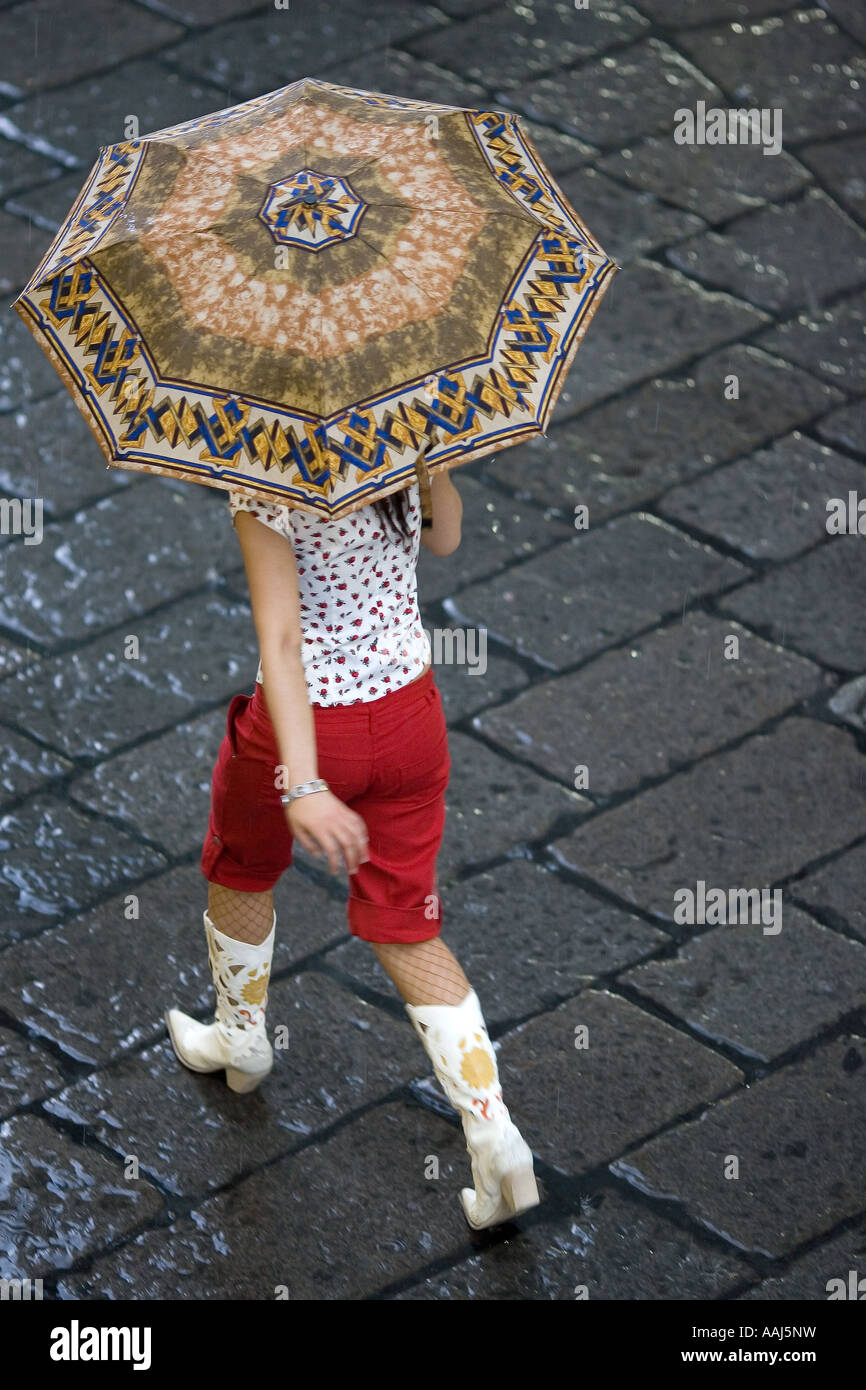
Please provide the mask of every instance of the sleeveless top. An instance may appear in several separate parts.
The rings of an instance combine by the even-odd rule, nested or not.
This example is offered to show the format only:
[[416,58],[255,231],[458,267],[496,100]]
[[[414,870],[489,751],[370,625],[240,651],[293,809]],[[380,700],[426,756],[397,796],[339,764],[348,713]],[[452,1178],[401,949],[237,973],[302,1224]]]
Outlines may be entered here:
[[[371,503],[334,522],[298,510],[229,492],[229,506],[233,524],[237,511],[246,510],[290,541],[296,561],[303,638],[302,659],[312,705],[349,705],[373,701],[415,679],[431,659],[430,639],[423,629],[418,605],[416,567],[420,546],[421,524],[420,491],[417,482],[407,488],[409,540],[402,539],[387,522],[382,522]],[[261,658],[255,681],[262,683]]]

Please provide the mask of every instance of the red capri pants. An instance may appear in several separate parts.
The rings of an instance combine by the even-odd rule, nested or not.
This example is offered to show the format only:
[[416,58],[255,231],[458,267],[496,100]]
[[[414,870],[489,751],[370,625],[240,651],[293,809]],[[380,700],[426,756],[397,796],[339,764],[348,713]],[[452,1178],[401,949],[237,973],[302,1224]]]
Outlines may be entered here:
[[[442,698],[430,669],[409,684],[369,702],[331,706],[313,705],[319,776],[325,779],[333,793],[359,814],[367,825],[369,859],[349,878],[348,921],[351,934],[370,941],[408,943],[434,938],[441,932],[441,906],[437,890],[436,861],[445,827],[445,793],[451,767]],[[272,888],[292,862],[293,839],[275,780],[280,759],[261,683],[257,683],[254,695],[236,694],[228,708],[226,731],[212,775],[210,818],[199,865],[207,880],[243,892],[263,892]]]

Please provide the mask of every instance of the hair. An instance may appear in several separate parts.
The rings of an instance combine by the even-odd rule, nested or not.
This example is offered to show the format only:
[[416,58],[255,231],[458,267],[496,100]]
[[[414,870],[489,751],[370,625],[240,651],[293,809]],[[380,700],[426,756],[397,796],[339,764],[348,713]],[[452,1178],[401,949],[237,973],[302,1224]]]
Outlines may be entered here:
[[403,489],[398,492],[392,493],[382,498],[376,499],[373,504],[381,523],[386,530],[390,528],[397,533],[399,540],[410,540],[411,532],[408,522],[408,505],[407,490]]

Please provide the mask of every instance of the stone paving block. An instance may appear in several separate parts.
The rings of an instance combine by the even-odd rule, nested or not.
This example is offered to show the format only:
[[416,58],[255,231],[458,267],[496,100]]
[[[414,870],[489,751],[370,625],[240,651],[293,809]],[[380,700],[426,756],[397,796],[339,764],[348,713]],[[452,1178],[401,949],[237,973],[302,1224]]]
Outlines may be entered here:
[[[694,612],[683,619],[594,660],[573,674],[538,683],[510,702],[475,716],[472,726],[517,757],[572,786],[576,766],[586,766],[589,780],[585,791],[595,800],[638,786],[646,778],[663,776],[747,733],[821,688],[826,678],[819,668],[764,642],[735,624]],[[733,634],[740,640],[739,659],[725,660],[725,641]]]
[[838,20],[842,28],[862,42],[866,42],[866,16],[857,0],[821,0],[824,9],[828,11],[834,19]]
[[[699,1119],[655,1139],[610,1166],[643,1192],[677,1199],[692,1216],[740,1248],[778,1258],[835,1226],[843,1220],[863,1211],[866,1198],[861,1157],[866,1108],[866,1039],[851,1035],[834,1040],[809,1057],[783,1069],[709,1109]],[[732,1155],[739,1160],[739,1178],[726,1177],[726,1166]]]
[[43,516],[45,523],[132,484],[136,478],[132,472],[105,466],[93,436],[68,391],[64,388],[37,402],[21,404],[14,412],[0,417],[0,488],[13,497],[40,499]]
[[28,92],[67,84],[98,70],[121,63],[130,57],[154,50],[183,36],[184,30],[180,25],[127,0],[77,0],[75,19],[81,35],[98,35],[98,42],[71,42],[68,6],[61,0],[32,0],[26,7],[0,13],[0,47],[4,55],[4,80],[22,91]]
[[864,875],[866,871],[866,844],[860,844],[792,884],[789,889],[790,896],[813,910],[832,926],[846,928],[866,942],[866,905],[863,894]]
[[675,35],[677,44],[694,60],[698,67],[731,95],[732,100],[709,103],[726,107],[782,109],[782,141],[787,145],[819,139],[866,127],[866,112],[860,91],[866,71],[866,60],[852,39],[829,20],[826,14],[817,8],[804,8],[751,24],[728,24],[681,31]]
[[700,70],[670,46],[655,37],[639,41],[630,48],[581,67],[578,76],[572,71],[559,72],[510,88],[509,97],[516,106],[537,119],[551,121],[564,130],[605,149],[621,147],[631,140],[672,129],[675,108],[693,105],[698,98],[706,101],[708,106],[722,103],[722,92]]
[[455,70],[476,81],[493,82],[497,90],[507,91],[543,74],[593,56],[638,37],[649,24],[630,4],[596,6],[577,14],[563,5],[529,7],[516,0],[506,0],[504,5],[460,23],[408,41],[408,48],[417,55]]
[[863,1265],[863,1257],[866,1250],[866,1216],[835,1238],[827,1241],[799,1258],[795,1258],[788,1268],[774,1277],[767,1278],[751,1289],[737,1296],[737,1301],[803,1300],[823,1301],[840,1292],[838,1281],[842,1280],[844,1288],[843,1298],[850,1298],[850,1271],[856,1271],[854,1281],[856,1287]]
[[[39,226],[47,228],[48,223],[55,232],[69,212],[83,184],[82,170],[66,174],[32,186],[9,200],[12,209],[33,219]],[[39,257],[35,257],[30,264],[28,275],[36,268]],[[84,425],[93,447],[98,447]]]
[[[257,640],[248,607],[215,594],[201,594],[175,603],[148,618],[133,620],[134,635],[115,630],[74,651],[49,658],[16,674],[0,686],[0,717],[26,728],[32,735],[74,757],[91,759],[107,755],[149,733],[168,727],[206,702],[224,700],[223,715],[233,694],[253,690],[258,657]],[[139,642],[139,659],[124,660],[126,636],[135,635]]]
[[189,27],[208,26],[261,8],[260,0],[159,0],[160,12]]
[[7,1278],[41,1278],[56,1270],[68,1269],[72,1263],[106,1246],[160,1213],[164,1204],[160,1195],[146,1180],[125,1181],[124,1168],[85,1143],[77,1143],[35,1115],[27,1113],[0,1125],[0,1142],[5,1156],[0,1184],[0,1273]]
[[[51,930],[50,934],[9,947],[4,954],[0,983],[0,1006],[31,1032],[50,1040],[76,1060],[102,1065],[124,1052],[165,1037],[164,1010],[173,1006],[195,1015],[209,1017],[215,1005],[202,916],[207,903],[207,884],[197,863],[169,871],[135,887],[136,906],[126,891]],[[277,930],[272,971],[275,976],[315,951],[345,939],[347,932],[343,908],[294,870],[283,876],[275,891]]]
[[699,5],[693,0],[641,0],[641,10],[658,23],[664,25],[683,25],[702,26],[719,19],[743,20],[781,12],[801,5],[801,0],[700,0]]
[[[814,311],[825,300],[845,290],[860,286],[866,278],[866,234],[820,190],[810,190],[800,199],[782,207],[770,206],[737,219],[727,234],[707,232],[668,249],[665,256],[673,266],[711,288],[726,291],[774,312],[788,312],[803,305]],[[832,254],[804,256],[803,246],[832,247]]]
[[35,225],[28,219],[0,210],[0,293],[9,300],[22,289],[50,243],[51,236],[46,230]]
[[133,880],[164,865],[165,859],[130,835],[50,795],[37,795],[16,809],[0,816],[0,852],[3,856],[0,886],[0,943],[12,942],[48,924],[62,914],[78,910],[126,880]]
[[809,180],[808,171],[783,150],[778,156],[764,157],[757,148],[737,145],[677,145],[667,133],[608,155],[599,161],[598,168],[636,189],[653,194],[712,223],[720,222],[748,209],[784,199],[799,191]]
[[860,400],[848,406],[842,407],[825,416],[816,427],[817,433],[830,444],[844,447],[861,454],[866,453],[866,400]]
[[184,492],[161,486],[156,478],[144,477],[118,496],[109,496],[62,522],[44,525],[41,545],[27,545],[18,537],[0,552],[4,591],[0,596],[0,621],[12,631],[51,648],[93,635],[96,631],[142,617],[149,609],[190,592],[217,575],[216,566],[236,556],[214,542],[222,538],[213,504],[200,496],[204,489],[189,484]]
[[860,293],[812,314],[804,313],[785,323],[776,325],[760,335],[758,342],[770,352],[775,352],[850,393],[866,390],[866,293]]
[[619,975],[617,985],[630,985],[712,1042],[723,1043],[763,1062],[772,1061],[866,1003],[866,948],[816,924],[794,907],[783,892],[780,916],[762,916],[761,922],[720,925],[682,944],[674,958],[643,963]]
[[412,99],[483,109],[488,105],[485,87],[403,51],[384,49],[377,52],[353,58],[329,68],[323,79],[335,84],[370,90],[375,75],[375,90]]
[[[540,503],[560,506],[571,515],[576,504],[588,505],[591,522],[607,518],[611,512],[646,501],[672,485],[743,453],[826,410],[842,393],[774,356],[737,344],[708,354],[683,377],[653,379],[626,396],[593,408],[577,418],[554,427],[546,438],[536,439],[498,455],[485,473]],[[733,374],[739,381],[739,399],[725,399],[725,382]]]
[[[156,1299],[183,1296],[240,1300],[273,1300],[281,1288],[290,1301],[366,1299],[427,1264],[469,1252],[469,1232],[456,1195],[469,1178],[462,1138],[452,1125],[420,1107],[397,1103],[379,1106],[329,1138],[252,1175],[227,1192],[199,1205],[188,1218],[163,1231],[150,1232],[96,1262],[88,1273],[62,1280],[62,1298]],[[430,1155],[439,1159],[439,1180],[424,1178]]]
[[[470,655],[484,657],[474,666],[442,660],[433,662],[434,678],[441,695],[446,719],[450,726],[470,716],[489,704],[494,704],[527,687],[529,678],[524,670],[514,661],[504,658],[499,652],[488,649],[482,632],[467,634],[465,651]],[[437,639],[437,622],[423,620],[423,625],[428,631],[435,646]],[[451,641],[450,633],[454,629],[447,629],[440,639],[443,655],[446,651],[445,640]]]
[[744,572],[743,567],[651,517],[637,513],[593,528],[514,570],[464,589],[453,603],[464,623],[481,623],[522,654],[555,669],[567,668],[582,658],[661,620],[666,613],[680,610],[686,602],[735,582]]
[[[458,469],[451,474],[463,502],[462,533],[461,545],[451,556],[438,557],[421,547],[417,571],[419,598],[425,603],[442,599],[471,582],[554,545],[575,533],[571,522],[557,519],[532,506],[522,505],[496,488],[480,482]],[[490,474],[497,478],[499,465],[507,460],[510,451],[506,450],[489,465]]]
[[768,637],[818,661],[844,671],[860,673],[866,666],[866,573],[863,568],[863,537],[859,535],[837,535],[811,552],[720,599],[718,604],[748,626],[762,629]]
[[218,708],[194,720],[177,725],[164,734],[99,764],[94,770],[73,780],[68,789],[71,800],[101,814],[121,818],[133,829],[164,849],[167,855],[176,856],[200,850],[208,824],[211,778],[225,728],[225,708]]
[[18,1109],[62,1088],[65,1083],[65,1078],[51,1056],[36,1043],[9,1028],[0,1026],[0,1120]]
[[490,0],[440,0],[436,7],[450,16],[462,17],[490,8]]
[[581,1174],[617,1156],[623,1149],[704,1102],[708,1103],[742,1082],[742,1072],[724,1059],[636,1006],[609,992],[589,990],[514,1030],[503,1040],[499,1058],[500,1075],[509,1110],[537,1157],[568,1174]]
[[[487,1024],[495,1031],[514,1020],[559,1004],[593,980],[669,944],[669,937],[619,907],[594,897],[541,866],[525,860],[515,860],[451,886],[443,896],[442,936],[458,958],[479,997]],[[327,964],[391,998],[395,989],[367,944],[353,938],[328,954]]]
[[866,676],[860,676],[837,687],[836,691],[827,699],[827,708],[852,727],[862,732],[866,731]]
[[798,152],[799,159],[812,170],[829,189],[835,198],[862,223],[866,217],[866,183],[862,171],[866,162],[866,137],[861,136],[846,140],[838,140],[818,143]]
[[[51,93],[50,100],[36,94],[7,108],[3,113],[4,128],[11,134],[22,134],[42,141],[56,156],[81,161],[81,187],[99,152],[99,145],[124,140],[123,119],[128,112],[137,115],[142,136],[223,108],[228,100],[225,89],[207,82],[199,71],[191,76],[170,71],[164,60],[170,50],[162,50],[157,58],[133,59],[96,76],[86,77]],[[201,44],[201,36],[187,42]]]
[[172,1192],[196,1197],[233,1180],[297,1146],[303,1139],[368,1106],[424,1071],[425,1056],[407,1017],[399,1020],[354,996],[325,976],[309,973],[275,982],[269,991],[268,1026],[275,1053],[275,1068],[258,1090],[247,1096],[231,1093],[222,1074],[198,1075],[180,1064],[168,1040],[92,1074],[45,1102],[51,1114],[87,1128],[112,1150],[138,1156],[141,1172]]
[[690,213],[668,207],[649,192],[628,190],[595,169],[580,169],[563,178],[561,182],[564,192],[583,220],[608,253],[623,267],[637,258],[704,229],[704,221]]
[[20,190],[28,189],[32,184],[58,179],[61,175],[61,168],[39,153],[0,135],[0,198],[5,199],[12,195],[21,196]]
[[25,737],[15,730],[3,728],[0,731],[4,752],[2,767],[0,771],[0,805],[18,798],[42,786],[48,781],[72,770],[72,764],[66,759]]
[[805,718],[791,717],[768,735],[755,735],[733,750],[709,758],[694,768],[640,794],[626,804],[596,817],[549,847],[556,861],[598,882],[624,900],[672,922],[676,905],[675,892],[703,880],[708,887],[767,888],[863,834],[864,782],[852,738],[837,728]]
[[0,411],[8,411],[24,402],[29,401],[57,390],[58,374],[14,310],[0,315]]
[[771,446],[665,494],[657,508],[665,516],[723,541],[751,558],[764,561],[788,559],[826,539],[827,499],[848,497],[849,491],[866,487],[866,476],[861,465],[794,431]]
[[35,652],[30,649],[16,646],[0,637],[0,680],[19,669],[25,664],[30,664],[38,659]]
[[449,736],[451,771],[446,797],[446,822],[442,846],[438,859],[438,872],[445,881],[473,863],[479,863],[548,834],[560,816],[589,810],[592,804],[576,793],[542,779],[522,766],[496,754],[479,742],[462,733],[452,731]]
[[573,1300],[579,1296],[592,1300],[660,1300],[709,1299],[721,1297],[750,1272],[742,1262],[662,1219],[614,1191],[604,1191],[591,1210],[535,1224],[515,1237],[504,1239],[484,1251],[393,1296],[395,1301],[470,1300]]
[[646,262],[639,262],[615,276],[558,399],[553,419],[558,424],[602,399],[663,372],[674,371],[697,354],[704,355],[720,345],[752,333],[769,320],[767,314],[726,294],[710,293],[677,272]]
[[330,0],[329,5],[298,10],[268,11],[215,26],[164,51],[162,59],[193,77],[216,82],[232,93],[232,101],[237,103],[311,75],[329,81],[328,72],[338,63],[369,52],[367,90],[383,90],[376,76],[377,50],[386,45],[405,46],[405,40],[415,33],[433,28],[445,18],[434,6],[420,3],[409,7],[400,0],[366,0],[362,8],[352,0]]

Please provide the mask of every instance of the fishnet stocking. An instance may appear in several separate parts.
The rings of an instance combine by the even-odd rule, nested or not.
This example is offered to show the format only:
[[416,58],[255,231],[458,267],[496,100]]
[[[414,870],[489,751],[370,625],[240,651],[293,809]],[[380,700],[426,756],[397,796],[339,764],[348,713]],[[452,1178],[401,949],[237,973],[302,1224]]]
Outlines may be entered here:
[[208,886],[208,914],[217,930],[229,937],[253,945],[261,945],[271,932],[274,920],[273,891],[254,893],[233,890],[209,881]]
[[439,936],[430,940],[414,943],[371,943],[380,962],[407,1004],[414,1005],[456,1005],[462,1002],[471,989],[469,982],[456,958]]

